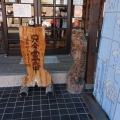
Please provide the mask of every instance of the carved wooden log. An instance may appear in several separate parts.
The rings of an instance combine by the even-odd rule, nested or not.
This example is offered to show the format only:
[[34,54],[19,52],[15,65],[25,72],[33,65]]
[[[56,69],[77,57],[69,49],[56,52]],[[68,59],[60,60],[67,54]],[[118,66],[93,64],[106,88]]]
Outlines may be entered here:
[[82,30],[78,30],[74,29],[72,32],[72,40],[71,53],[73,57],[74,61],[74,63],[69,72],[67,78],[67,90],[71,93],[77,93],[77,94],[82,92],[84,88],[84,83],[85,85],[84,78],[85,72],[86,60],[87,44],[87,42],[85,38],[84,33]]
[[21,26],[19,27],[20,39],[21,52],[27,71],[28,75],[23,78],[22,82],[22,86],[30,87],[34,87],[36,83],[39,87],[46,87],[50,85],[51,85],[51,76],[48,72],[48,71],[43,68],[44,62],[44,56],[46,44],[45,41],[45,31],[44,27],[37,27],[37,28],[26,26]]

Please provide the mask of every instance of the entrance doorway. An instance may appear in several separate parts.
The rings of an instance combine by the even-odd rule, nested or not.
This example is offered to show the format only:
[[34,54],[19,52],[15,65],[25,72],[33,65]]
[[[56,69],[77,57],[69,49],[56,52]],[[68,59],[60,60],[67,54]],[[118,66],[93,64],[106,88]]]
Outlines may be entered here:
[[[26,3],[25,0],[2,0],[2,4],[3,18],[4,19],[3,24],[4,28],[5,44],[6,53],[9,55],[20,55],[20,51],[19,32],[19,25],[28,26],[38,27],[41,26],[45,26],[46,46],[46,52],[44,53],[52,55],[55,54],[68,54],[70,51],[70,43],[71,39],[70,35],[71,15],[71,1],[73,0],[28,0],[28,2]],[[13,4],[31,4],[31,17],[15,17],[14,15]]]

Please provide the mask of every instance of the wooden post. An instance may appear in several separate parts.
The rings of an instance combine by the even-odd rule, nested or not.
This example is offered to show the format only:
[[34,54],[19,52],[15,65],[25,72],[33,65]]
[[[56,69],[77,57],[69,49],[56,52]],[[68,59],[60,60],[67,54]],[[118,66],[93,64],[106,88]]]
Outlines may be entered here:
[[22,86],[29,87],[33,86],[34,87],[36,83],[39,87],[46,87],[52,84],[51,80],[51,76],[48,72],[48,71],[43,68],[44,62],[44,56],[46,44],[45,41],[45,31],[44,27],[37,27],[37,28],[25,26],[21,26],[19,27],[20,37],[20,43],[22,56],[27,70],[28,75],[23,78],[22,82]]
[[88,32],[88,47],[87,62],[87,66],[86,79],[86,83],[91,84],[95,83],[94,82],[94,75],[96,64],[96,60],[98,45],[100,45],[96,42],[100,42],[97,40],[99,39],[97,35],[98,34],[99,26],[99,21],[101,15],[103,15],[99,13],[103,12],[101,10],[101,5],[103,8],[103,4],[101,4],[102,0],[92,0],[88,2],[89,10],[88,9],[89,13],[88,12],[86,18],[90,19],[89,20],[87,26],[89,27],[85,30]]
[[85,38],[84,33],[82,30],[78,29],[73,29],[72,34],[72,46],[71,51],[74,61],[74,63],[69,72],[67,78],[67,90],[71,93],[75,93],[77,94],[82,92],[84,88],[84,80],[86,61],[87,44],[87,42]]

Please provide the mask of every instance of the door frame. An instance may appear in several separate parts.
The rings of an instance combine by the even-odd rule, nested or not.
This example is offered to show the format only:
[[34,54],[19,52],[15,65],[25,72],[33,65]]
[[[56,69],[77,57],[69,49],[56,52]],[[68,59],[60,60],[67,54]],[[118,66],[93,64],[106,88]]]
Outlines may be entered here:
[[[38,20],[39,26],[41,26],[40,21],[42,19],[53,19],[55,22],[55,19],[61,19],[61,17],[56,17],[55,14],[56,14],[55,11],[55,7],[67,7],[67,17],[65,17],[67,20],[67,25],[66,32],[67,30],[66,37],[66,42],[65,40],[66,44],[66,48],[64,49],[55,49],[55,45],[57,40],[60,40],[55,38],[56,37],[53,38],[54,44],[53,49],[48,49],[47,51],[47,48],[45,53],[48,54],[54,54],[52,55],[57,54],[68,54],[70,53],[71,43],[71,35],[70,37],[71,33],[70,35],[71,31],[72,17],[72,11],[71,13],[72,9],[71,10],[72,6],[72,0],[67,0],[67,5],[59,5],[55,4],[56,0],[53,0],[53,4],[52,5],[48,4],[41,4],[41,0],[38,0]],[[54,8],[53,15],[54,16],[48,17],[49,16],[43,17],[41,14],[41,7],[44,7],[42,6],[52,7]],[[60,28],[58,28],[56,29],[55,26],[54,27],[53,31],[55,37],[55,29],[56,31],[57,29],[59,32]],[[46,41],[47,43],[47,39],[46,37]],[[49,30],[47,27],[46,30],[48,29]],[[40,8],[39,6],[40,4]]]

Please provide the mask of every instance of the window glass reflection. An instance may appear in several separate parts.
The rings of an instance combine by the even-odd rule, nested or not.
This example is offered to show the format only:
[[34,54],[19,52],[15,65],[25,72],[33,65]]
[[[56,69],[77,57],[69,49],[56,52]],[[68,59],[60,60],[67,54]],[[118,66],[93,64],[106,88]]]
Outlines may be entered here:
[[53,16],[53,7],[41,7],[41,16]]
[[57,33],[55,37],[58,39],[66,39],[66,29],[61,29],[63,30],[56,30]]
[[18,3],[18,0],[5,0],[5,2],[9,2]]
[[9,49],[20,49],[20,42],[18,41],[13,40],[15,41],[9,41]]
[[60,15],[60,7],[56,7],[55,10],[55,16],[59,17]]
[[57,23],[58,21],[57,28],[67,28],[67,19],[61,19],[63,18],[59,19],[56,19]]
[[55,20],[52,19],[50,22],[51,26],[51,28],[58,28],[59,24],[57,19]]
[[50,41],[46,41],[46,49],[53,49],[53,46],[54,42],[49,40]]
[[66,42],[64,41],[57,41],[56,44],[56,49],[62,49],[66,47]]
[[59,19],[56,19],[57,22],[57,26],[56,24],[55,28],[59,28],[59,30],[56,29],[57,32],[56,35],[57,33],[56,38],[61,38],[59,39],[63,38],[61,39],[66,38],[66,33],[67,23],[67,19],[61,19],[63,18]]
[[42,26],[44,26],[50,28],[54,28],[52,29],[56,28],[60,28],[59,24],[61,23],[59,23],[60,19],[56,19],[54,22],[54,19],[42,19]]
[[19,18],[7,18],[7,27],[19,27],[20,23],[20,22]]
[[31,15],[34,16],[34,6],[31,6]]
[[41,4],[53,4],[53,0],[41,0]]
[[8,34],[13,33],[18,33],[19,35],[19,30],[8,30]]
[[67,28],[67,19],[62,19],[63,21],[62,20],[63,24],[62,22],[62,28]]
[[6,15],[13,15],[13,6],[11,5],[6,5]]
[[67,8],[65,7],[56,7],[55,9],[56,13],[55,11],[56,15],[57,16],[59,17],[59,16],[63,17],[67,17]]
[[62,19],[57,19],[58,23],[57,29],[58,28],[67,28],[67,19],[64,19],[60,18]]
[[51,38],[52,30],[45,30],[45,35],[46,39],[50,39]]
[[49,27],[51,27],[51,20],[53,19],[42,19],[42,26]]
[[[6,5],[6,15],[13,15],[13,5]],[[34,6],[31,6],[31,15],[34,16]]]
[[9,28],[8,33],[8,39],[18,39],[19,41],[19,29],[12,29],[10,30]]
[[35,25],[34,22],[35,24],[34,18],[22,18],[22,25],[25,26],[34,26]]
[[68,5],[67,4],[67,0],[56,0],[56,4]]
[[82,18],[72,18],[72,27],[83,27],[83,25]]

